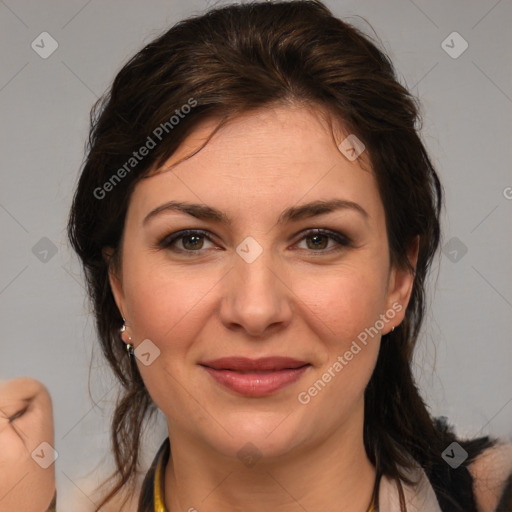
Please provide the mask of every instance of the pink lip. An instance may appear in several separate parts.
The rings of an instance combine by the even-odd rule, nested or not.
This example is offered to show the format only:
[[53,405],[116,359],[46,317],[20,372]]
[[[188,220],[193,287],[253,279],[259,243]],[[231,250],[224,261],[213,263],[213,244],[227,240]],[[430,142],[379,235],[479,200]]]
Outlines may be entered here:
[[226,357],[213,360],[205,361],[199,364],[218,370],[229,370],[241,372],[281,370],[286,369],[294,369],[308,364],[309,362],[287,357],[274,356],[256,359],[252,359],[245,357],[237,357]]
[[282,357],[270,357],[254,360],[242,357],[230,357],[200,363],[205,369],[217,382],[234,391],[247,396],[255,397],[269,395],[285,387],[300,378],[310,365],[309,363],[295,359]]

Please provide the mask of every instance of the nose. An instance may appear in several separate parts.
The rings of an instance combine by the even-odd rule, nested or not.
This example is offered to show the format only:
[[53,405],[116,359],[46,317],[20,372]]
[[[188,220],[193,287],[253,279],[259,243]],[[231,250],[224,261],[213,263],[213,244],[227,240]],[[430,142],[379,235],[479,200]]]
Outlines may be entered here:
[[234,266],[223,281],[223,298],[220,310],[221,320],[227,329],[243,331],[252,337],[265,337],[279,329],[285,328],[291,320],[292,312],[291,302],[293,297],[289,282],[282,267],[273,262],[269,250],[262,253],[256,260],[249,263],[237,255],[234,262]]

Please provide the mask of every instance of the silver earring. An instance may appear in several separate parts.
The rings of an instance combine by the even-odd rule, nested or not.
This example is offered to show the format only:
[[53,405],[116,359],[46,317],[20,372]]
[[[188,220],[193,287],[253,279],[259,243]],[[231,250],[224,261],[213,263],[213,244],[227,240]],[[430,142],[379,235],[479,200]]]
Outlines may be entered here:
[[134,353],[134,349],[133,344],[129,343],[126,344],[126,349],[130,357],[133,357]]

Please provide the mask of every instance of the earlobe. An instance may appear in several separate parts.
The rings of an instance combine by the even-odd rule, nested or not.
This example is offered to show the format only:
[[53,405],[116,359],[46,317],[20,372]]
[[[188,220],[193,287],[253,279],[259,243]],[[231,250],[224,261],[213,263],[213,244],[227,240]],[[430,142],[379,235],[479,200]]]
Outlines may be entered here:
[[[413,287],[417,262],[419,251],[419,235],[414,238],[407,254],[411,268],[399,268],[395,266],[391,269],[388,287],[388,296],[387,305],[388,309],[392,309],[398,312],[394,318],[393,326],[390,324],[388,332],[392,331],[392,327],[397,327],[403,320],[409,302]],[[387,335],[387,332],[382,333]]]

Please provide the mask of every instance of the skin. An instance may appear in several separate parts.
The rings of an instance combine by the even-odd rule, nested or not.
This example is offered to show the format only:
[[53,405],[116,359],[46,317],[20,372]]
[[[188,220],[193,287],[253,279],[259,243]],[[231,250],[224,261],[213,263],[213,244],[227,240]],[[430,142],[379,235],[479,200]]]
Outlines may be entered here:
[[47,390],[41,383],[31,378],[24,377],[0,382],[0,512],[19,510],[26,512],[40,512],[48,508],[55,492],[55,472],[54,465],[44,468],[35,462],[31,455],[34,450],[43,457],[49,454],[36,449],[43,441],[53,445],[54,431],[51,399]]
[[[199,153],[169,170],[170,165],[200,146],[216,125],[216,120],[204,121],[159,171],[137,185],[130,200],[122,244],[122,269],[111,269],[110,280],[115,300],[128,326],[123,339],[137,345],[149,338],[161,353],[148,367],[136,360],[148,391],[167,419],[172,454],[165,471],[166,505],[171,512],[195,509],[201,512],[226,510],[295,512],[329,510],[360,512],[369,506],[376,473],[366,454],[363,442],[364,390],[371,376],[378,354],[380,337],[402,321],[413,283],[412,273],[390,266],[384,211],[374,176],[363,154],[352,163],[336,147],[347,135],[339,125],[333,131],[317,110],[300,106],[275,106],[239,116],[223,127]],[[218,385],[198,362],[234,355],[256,358],[281,354],[303,360],[312,365],[299,380],[267,397],[248,398]],[[305,406],[296,397],[315,383],[362,332],[373,324],[396,303],[403,309]],[[288,207],[335,198],[356,202],[368,213],[366,217],[351,208],[277,225],[278,216]],[[146,214],[169,200],[201,203],[220,209],[233,219],[232,226],[175,212],[161,213],[143,225]],[[168,235],[184,229],[202,229],[211,234],[213,241],[182,238],[164,249],[157,244]],[[314,234],[304,238],[306,229],[325,228],[348,236],[353,242],[337,251],[335,240],[321,237],[315,246]],[[236,253],[236,248],[248,235],[255,239],[264,252],[249,264]],[[250,441],[262,456],[254,466],[248,468],[236,455]],[[418,244],[410,249],[409,259],[415,267]]]

